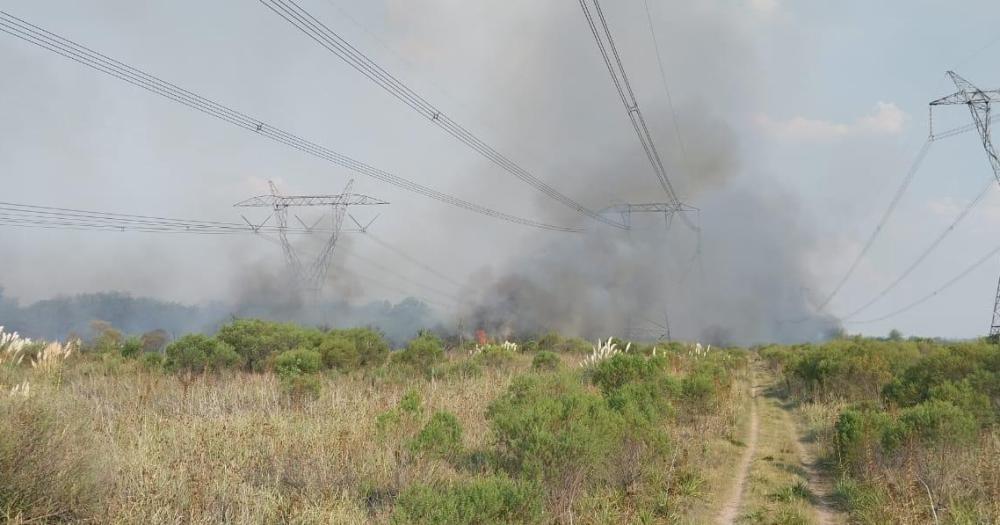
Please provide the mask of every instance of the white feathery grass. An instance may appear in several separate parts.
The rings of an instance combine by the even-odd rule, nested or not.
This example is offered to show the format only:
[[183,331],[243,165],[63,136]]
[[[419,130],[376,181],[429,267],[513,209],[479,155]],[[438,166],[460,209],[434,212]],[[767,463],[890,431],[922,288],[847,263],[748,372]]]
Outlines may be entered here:
[[617,343],[613,343],[613,338],[609,337],[604,343],[599,339],[591,354],[581,362],[581,367],[587,368],[592,367],[603,361],[616,355],[630,350],[631,342],[627,343],[626,347],[623,351],[618,348]]
[[10,397],[18,397],[28,398],[30,394],[30,383],[26,380],[20,384],[13,387],[10,392]]
[[695,359],[699,359],[707,356],[711,349],[711,343],[707,347],[703,347],[700,343],[696,343],[694,347],[690,349],[688,353],[691,357]]
[[32,361],[32,367],[43,372],[55,370],[61,366],[63,362],[73,354],[78,344],[77,340],[71,340],[66,343],[52,342],[47,344]]
[[32,343],[31,339],[20,337],[17,332],[4,332],[4,327],[0,325],[0,365],[11,364],[17,365],[21,363],[24,356],[22,352],[26,346]]

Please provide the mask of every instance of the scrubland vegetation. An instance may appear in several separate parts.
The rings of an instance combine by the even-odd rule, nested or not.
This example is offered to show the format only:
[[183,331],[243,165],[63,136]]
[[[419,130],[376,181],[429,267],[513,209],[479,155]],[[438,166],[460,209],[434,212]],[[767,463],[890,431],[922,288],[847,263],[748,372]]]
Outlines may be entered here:
[[780,378],[781,394],[796,406],[813,450],[822,458],[835,482],[834,497],[856,523],[938,523],[975,524],[1000,523],[1000,347],[983,341],[950,343],[925,340],[903,340],[895,334],[887,340],[846,338],[819,345],[762,348],[759,353]]
[[132,338],[99,324],[92,339],[46,358],[43,344],[6,341],[0,356],[0,518],[15,523],[92,521],[102,523],[703,523],[712,519],[719,489],[728,485],[743,430],[749,353],[740,350],[699,352],[689,345],[648,346],[603,340],[596,359],[593,344],[552,334],[531,341],[479,346],[424,333],[395,349],[371,329],[325,330],[254,320],[233,320],[211,335],[186,335],[168,343],[161,333]]
[[[1000,521],[1000,348],[985,342],[844,338],[823,344],[716,350],[678,343],[651,345],[609,340],[592,343],[551,334],[533,340],[477,345],[424,332],[395,349],[373,329],[327,330],[249,319],[227,322],[214,335],[188,334],[171,341],[164,332],[129,337],[99,322],[90,341],[35,343],[0,331],[0,518],[12,523],[64,522],[139,523],[713,523],[731,492],[739,499],[732,515],[738,523],[813,523],[824,515],[813,475],[823,475],[830,486],[831,503],[856,523],[995,523]],[[748,458],[745,489],[739,485],[741,457]],[[820,459],[817,472],[804,466],[807,456]],[[750,434],[750,413],[762,424]]]

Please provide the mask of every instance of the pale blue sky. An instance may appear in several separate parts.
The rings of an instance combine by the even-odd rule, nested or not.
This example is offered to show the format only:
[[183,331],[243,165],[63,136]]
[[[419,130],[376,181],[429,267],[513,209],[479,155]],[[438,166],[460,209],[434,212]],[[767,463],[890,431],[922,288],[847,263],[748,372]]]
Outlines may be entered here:
[[[739,159],[733,181],[776,190],[806,223],[817,245],[797,254],[812,277],[806,295],[815,301],[835,284],[874,225],[927,133],[927,101],[954,91],[943,75],[951,67],[985,88],[1000,88],[1000,5],[995,2],[720,0],[665,2],[650,0],[685,142],[705,157],[733,155]],[[558,221],[572,219],[496,169],[483,169],[479,158],[425,123],[254,1],[136,3],[128,0],[53,4],[27,0],[0,0],[3,10],[374,165],[507,211]],[[0,34],[0,59],[9,73],[0,82],[0,178],[5,186],[2,200],[197,218],[234,218],[230,204],[262,190],[266,178],[276,178],[293,191],[336,191],[351,174],[176,106]],[[424,0],[416,1],[302,0],[302,5],[470,128],[556,186],[597,208],[618,196],[614,179],[605,188],[575,187],[549,172],[569,173],[603,161],[600,150],[637,147],[575,2]],[[235,295],[233,274],[274,271],[281,263],[272,246],[247,239],[208,243],[201,239],[0,230],[0,237],[11,250],[0,260],[0,286],[25,299],[112,288],[181,301],[201,301]],[[936,144],[881,239],[829,310],[835,314],[849,312],[893,279],[992,176],[974,133]],[[516,251],[547,242],[546,237],[461,212],[359,176],[359,190],[394,202],[380,220],[383,236],[464,281],[500,271]],[[1000,266],[993,260],[940,296],[889,321],[847,328],[880,335],[895,327],[909,334],[973,337],[986,331]],[[1000,242],[1000,190],[991,195],[916,273],[858,319],[891,311],[933,290]],[[641,0],[604,2],[652,130],[678,172],[684,171],[661,87]],[[712,201],[697,173],[680,173],[678,187],[697,205]],[[699,141],[701,122],[717,118],[732,129],[732,142]],[[343,281],[336,289],[353,297],[382,297],[395,292]],[[964,107],[938,111],[941,128],[970,122]],[[343,247],[394,264],[393,256],[359,240]],[[428,277],[401,264],[395,269],[417,281]],[[625,171],[642,169],[641,156],[622,161]]]

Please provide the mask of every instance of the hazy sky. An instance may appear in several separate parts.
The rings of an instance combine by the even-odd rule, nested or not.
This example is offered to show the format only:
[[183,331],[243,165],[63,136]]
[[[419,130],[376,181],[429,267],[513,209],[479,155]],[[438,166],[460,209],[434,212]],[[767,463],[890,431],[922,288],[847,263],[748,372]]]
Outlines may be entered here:
[[[709,0],[694,2],[649,0],[689,159],[681,157],[653,52],[642,0],[603,2],[646,117],[677,176],[678,191],[706,215],[727,216],[704,188],[717,170],[737,173],[721,184],[752,185],[779,217],[801,220],[813,242],[799,255],[811,277],[805,298],[815,303],[835,285],[871,231],[927,134],[927,101],[954,92],[943,73],[951,67],[983,88],[1000,88],[997,2],[886,1],[794,2],[783,0]],[[563,234],[537,232],[458,210],[334,166],[163,99],[0,33],[0,177],[3,201],[198,219],[240,220],[231,204],[264,191],[270,178],[292,193],[334,193],[355,177],[355,190],[391,201],[374,224],[377,234],[462,282],[475,283]],[[575,0],[482,2],[455,0],[301,0],[301,5],[475,133],[558,189],[596,208],[636,196],[625,176],[657,188]],[[54,2],[0,0],[0,9],[236,109],[382,169],[506,212],[564,224],[577,219],[419,117],[256,1]],[[58,294],[115,289],[188,303],[237,297],[249,276],[281,274],[278,248],[259,239],[14,229],[0,226],[0,286],[25,302]],[[902,272],[992,176],[976,135],[966,134],[937,143],[881,238],[828,311],[838,314],[856,309]],[[887,321],[846,328],[880,335],[895,327],[908,334],[971,337],[985,332],[1000,270],[1000,259],[984,265],[952,288],[913,310]],[[914,275],[857,319],[876,318],[932,291],[1000,243],[1000,192],[995,189]],[[412,294],[447,303],[435,290],[457,295],[455,287],[361,237],[350,237],[338,249],[334,278],[345,264],[351,271],[333,289],[359,299]],[[937,128],[967,124],[969,113],[959,106],[935,112]],[[690,253],[689,239],[676,238],[677,250]],[[716,166],[712,159],[736,159],[733,166]],[[605,185],[591,183],[598,166]],[[728,130],[720,142],[716,122]]]

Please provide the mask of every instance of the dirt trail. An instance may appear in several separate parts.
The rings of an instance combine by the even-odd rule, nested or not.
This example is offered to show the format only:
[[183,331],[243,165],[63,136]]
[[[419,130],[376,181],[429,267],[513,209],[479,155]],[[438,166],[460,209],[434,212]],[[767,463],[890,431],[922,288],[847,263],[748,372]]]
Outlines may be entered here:
[[757,408],[757,386],[751,386],[750,419],[746,448],[739,464],[738,473],[725,504],[715,522],[720,525],[729,525],[733,524],[742,506],[743,495],[745,491],[747,477],[756,452],[759,429],[759,420]]
[[836,509],[833,503],[833,485],[831,480],[822,472],[815,459],[803,443],[798,430],[786,408],[784,416],[787,429],[794,443],[801,467],[805,471],[810,491],[815,497],[813,505],[817,525],[835,525],[844,522],[841,515]]

